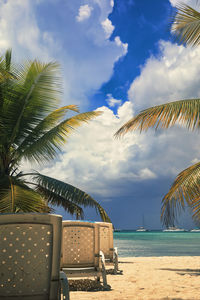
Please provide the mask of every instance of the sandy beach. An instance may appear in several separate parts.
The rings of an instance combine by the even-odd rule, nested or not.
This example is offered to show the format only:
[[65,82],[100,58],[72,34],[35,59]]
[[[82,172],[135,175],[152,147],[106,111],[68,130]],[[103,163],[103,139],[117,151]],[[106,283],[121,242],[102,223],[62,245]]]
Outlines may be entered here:
[[182,300],[180,299],[189,300],[200,300],[200,257],[195,257],[134,257],[120,258],[119,268],[123,271],[123,275],[107,275],[108,284],[112,287],[110,291],[70,291],[70,300],[141,300]]

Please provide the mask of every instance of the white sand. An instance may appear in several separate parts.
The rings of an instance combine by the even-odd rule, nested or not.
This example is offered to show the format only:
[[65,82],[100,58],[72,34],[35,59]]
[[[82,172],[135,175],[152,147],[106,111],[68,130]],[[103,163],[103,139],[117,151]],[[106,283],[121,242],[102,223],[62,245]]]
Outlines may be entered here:
[[126,300],[170,300],[179,300],[183,299],[192,300],[200,300],[200,256],[198,257],[140,257],[120,258],[119,268],[123,270],[123,275],[107,275],[108,284],[112,286],[110,291],[84,292],[70,292],[70,300]]

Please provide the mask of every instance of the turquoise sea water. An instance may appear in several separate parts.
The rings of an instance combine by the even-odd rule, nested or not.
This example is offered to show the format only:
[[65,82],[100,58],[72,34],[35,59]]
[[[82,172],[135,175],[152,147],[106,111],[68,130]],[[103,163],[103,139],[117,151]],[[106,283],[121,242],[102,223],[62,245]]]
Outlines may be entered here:
[[193,232],[180,232],[176,233],[172,232],[165,232],[155,231],[145,232],[125,231],[120,232],[114,232],[114,245],[118,247],[119,256],[124,257],[130,257],[134,256],[138,257],[165,256],[200,256],[200,232],[197,233]]

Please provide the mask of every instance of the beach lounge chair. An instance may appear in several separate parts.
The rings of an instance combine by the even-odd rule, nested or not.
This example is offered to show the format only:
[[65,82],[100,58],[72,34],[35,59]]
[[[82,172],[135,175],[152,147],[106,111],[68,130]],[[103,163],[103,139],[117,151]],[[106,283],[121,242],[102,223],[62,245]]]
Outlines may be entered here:
[[113,238],[113,227],[112,223],[104,222],[96,222],[94,223],[98,224],[100,233],[100,250],[104,253],[105,259],[106,264],[113,264],[114,266],[114,274],[117,274],[118,270],[118,256],[117,247],[114,247]]
[[65,274],[60,272],[60,257],[61,247],[62,225],[62,217],[56,215],[32,213],[2,214],[0,216],[0,300],[15,300],[19,299],[30,300],[57,300],[61,298],[61,285],[62,287],[63,299],[69,299],[69,295],[68,282]]
[[63,231],[61,257],[61,268],[66,274],[68,278],[75,278],[77,279],[81,277],[96,277],[99,281],[101,276],[103,280],[103,285],[106,290],[108,288],[106,274],[104,256],[102,252],[100,252],[99,235],[99,225],[92,222],[78,221],[63,221]]

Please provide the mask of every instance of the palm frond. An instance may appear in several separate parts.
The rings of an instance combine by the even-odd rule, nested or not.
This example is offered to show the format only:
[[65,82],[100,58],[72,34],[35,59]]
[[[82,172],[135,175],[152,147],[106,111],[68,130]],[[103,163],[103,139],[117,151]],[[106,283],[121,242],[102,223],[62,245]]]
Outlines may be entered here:
[[22,142],[18,147],[16,150],[16,154],[17,153],[19,157],[23,154],[27,147],[28,147],[38,140],[41,137],[51,129],[57,125],[68,111],[71,110],[69,111],[79,112],[78,106],[74,105],[68,105],[66,106],[65,106],[55,110],[46,117],[42,119],[40,123],[32,129],[29,134]]
[[198,224],[199,227],[200,223],[200,196],[198,195],[199,196],[195,196],[197,197],[193,199],[192,204],[193,219],[196,224]]
[[49,211],[49,210],[40,194],[28,188],[26,189],[16,185],[12,185],[12,189],[1,189],[0,192],[0,213],[15,212],[40,212]]
[[145,131],[151,127],[155,127],[155,129],[162,128],[168,128],[178,123],[185,125],[188,129],[193,130],[200,127],[200,99],[189,99],[185,100],[182,100],[168,103],[152,107],[142,111],[135,117],[134,117],[122,126],[115,134],[116,137],[120,137],[128,132],[138,129],[141,131]]
[[171,30],[177,40],[181,43],[186,43],[187,45],[196,46],[200,44],[200,12],[188,5],[183,3],[184,4],[179,4],[177,7],[178,10],[176,14],[172,20],[172,25]]
[[11,63],[11,50],[6,50],[5,55],[0,57],[0,134],[2,137],[2,131],[3,131],[5,127],[5,123],[4,116],[5,116],[4,111],[4,106],[7,106],[7,99],[11,99],[13,98],[13,94],[10,87],[16,79],[15,73]]
[[0,57],[0,86],[3,82],[3,85],[8,79],[12,79],[16,78],[16,77],[11,67],[11,59],[12,53],[11,49],[8,49],[5,53],[5,55]]
[[8,73],[11,69],[11,65],[12,51],[11,49],[8,49],[5,54],[5,63],[6,67],[5,68]]
[[[59,196],[60,196],[60,200],[61,202],[66,200],[78,205],[79,206],[90,207],[94,207],[101,217],[103,221],[111,222],[106,212],[97,201],[94,200],[91,196],[79,189],[71,185],[56,179],[43,175],[39,173],[32,173],[29,175],[32,175],[34,180],[37,184],[39,188],[43,188]],[[63,207],[65,208],[65,203],[63,203]]]
[[69,214],[77,216],[76,217],[76,219],[83,219],[84,217],[83,209],[81,207],[65,198],[48,189],[38,185],[37,188],[37,190],[44,198],[49,204],[58,206],[62,206]]
[[[25,68],[24,75],[22,71],[21,78],[21,82],[18,78],[18,86],[16,87],[17,95],[16,103],[11,102],[11,111],[13,114],[13,123],[12,134],[10,138],[10,143],[11,145],[14,141],[16,145],[27,136],[34,127],[38,125],[43,118],[54,109],[58,103],[59,96],[60,92],[60,78],[57,73],[59,72],[59,66],[57,63],[53,63],[43,64],[37,61],[34,61],[28,65],[28,71]],[[14,111],[15,107],[17,109]]]
[[[10,146],[17,145],[26,138],[35,126],[54,109],[56,108],[61,92],[59,82],[60,76],[55,74],[59,72],[59,66],[55,63],[43,64],[36,61],[27,63],[25,66],[18,67],[14,67],[16,76],[11,80],[5,80],[5,84],[0,85],[0,89],[2,86],[2,105],[0,105],[0,121],[3,125],[0,132],[0,138],[2,138],[4,144],[8,144]],[[11,66],[13,70],[13,64]]]
[[[49,211],[49,207],[46,204],[46,198],[50,204],[62,205],[69,212],[77,215],[77,217],[83,217],[83,210],[81,206],[91,206],[96,208],[99,213],[104,219],[108,218],[102,207],[92,198],[87,194],[76,188],[61,182],[55,181],[53,183],[51,178],[45,179],[37,174],[38,179],[37,190],[29,188],[33,183],[22,179],[26,174],[21,173],[19,169],[21,161],[23,158],[41,163],[48,161],[56,156],[57,152],[66,141],[68,137],[73,131],[84,123],[89,121],[100,114],[102,112],[93,112],[83,113],[66,119],[65,115],[68,110],[79,113],[77,106],[73,105],[66,106],[56,109],[61,96],[61,88],[60,67],[56,62],[44,63],[37,61],[30,61],[20,65],[18,64],[14,65],[11,60],[11,50],[8,50],[0,59],[0,211],[6,212],[11,211],[15,212],[22,211]],[[59,187],[57,191],[57,184]]]
[[78,127],[101,114],[101,112],[97,111],[93,111],[91,112],[81,113],[63,121],[59,124],[43,134],[43,135],[38,137],[37,140],[33,140],[31,144],[31,141],[28,146],[24,150],[22,154],[25,159],[31,160],[35,161],[39,163],[43,163],[44,161],[48,161],[54,158],[57,154],[57,152],[61,150],[61,147],[66,141],[72,132]]
[[195,164],[184,170],[178,175],[170,189],[168,193],[164,197],[162,201],[162,206],[161,219],[165,225],[172,224],[180,212],[181,210],[185,208],[186,204],[191,207],[194,213],[194,218],[196,218],[198,214],[200,207],[200,197],[199,199],[200,191],[200,162]]

